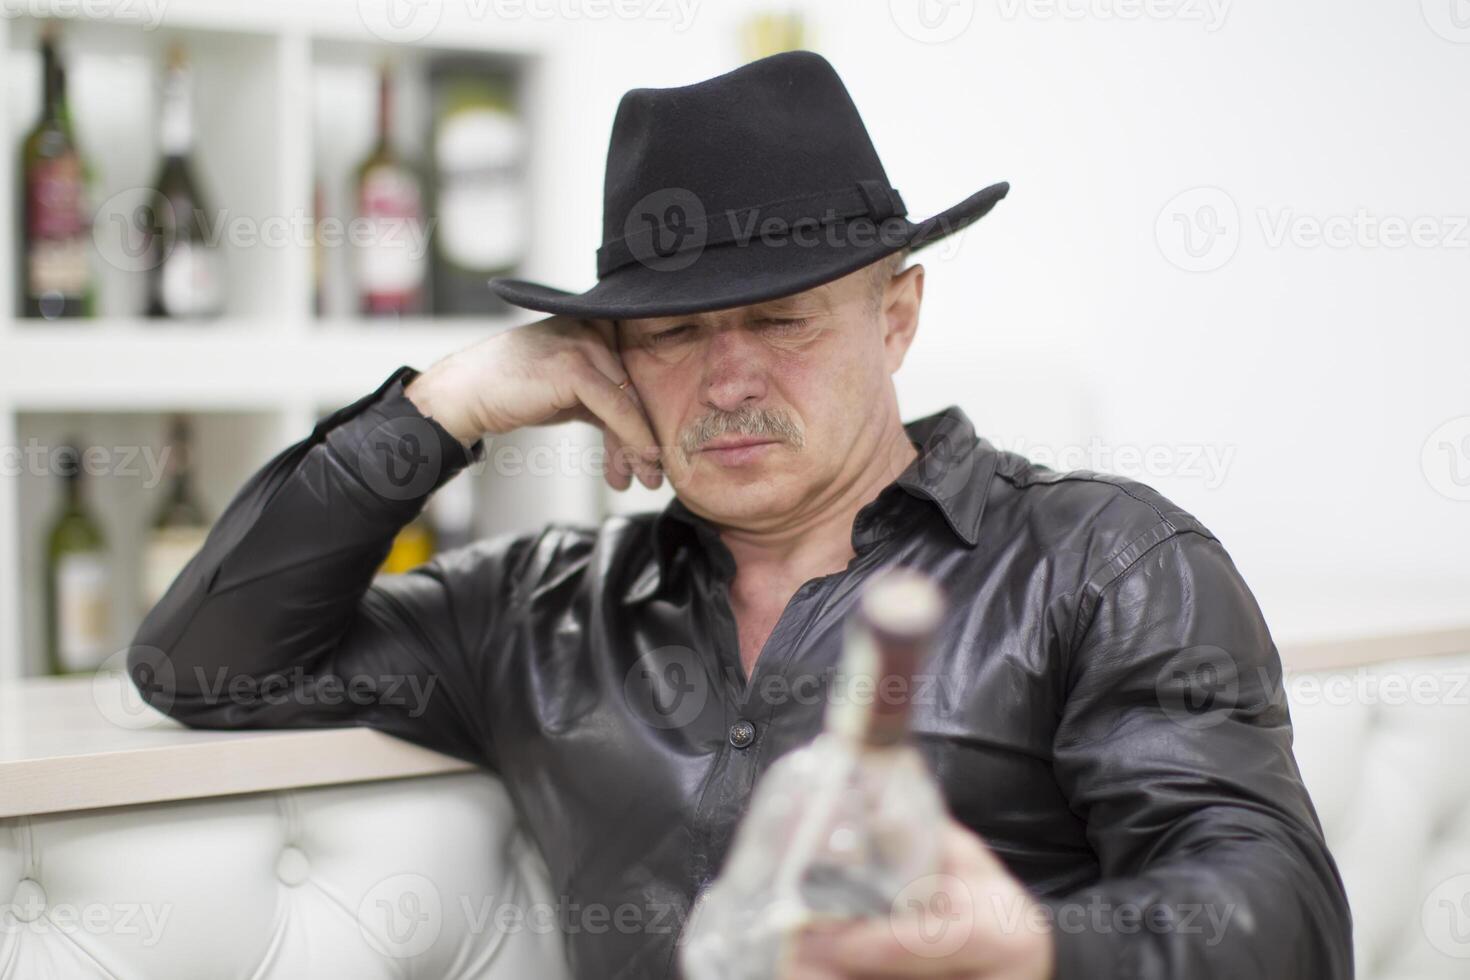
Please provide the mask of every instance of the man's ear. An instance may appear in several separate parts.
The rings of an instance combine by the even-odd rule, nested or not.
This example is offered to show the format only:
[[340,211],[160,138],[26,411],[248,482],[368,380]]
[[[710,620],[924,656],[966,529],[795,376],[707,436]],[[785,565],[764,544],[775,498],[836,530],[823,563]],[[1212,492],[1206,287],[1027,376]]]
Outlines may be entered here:
[[880,312],[888,371],[891,375],[900,367],[917,331],[923,292],[924,266],[915,263],[891,278],[884,291]]

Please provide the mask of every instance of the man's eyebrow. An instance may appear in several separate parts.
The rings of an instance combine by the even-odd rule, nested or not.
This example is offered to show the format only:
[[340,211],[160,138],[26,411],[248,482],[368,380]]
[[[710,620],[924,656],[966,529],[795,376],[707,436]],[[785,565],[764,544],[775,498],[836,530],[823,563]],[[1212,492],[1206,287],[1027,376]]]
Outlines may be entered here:
[[825,308],[825,297],[818,295],[794,296],[782,297],[753,305],[751,309],[755,313],[778,313],[814,307]]

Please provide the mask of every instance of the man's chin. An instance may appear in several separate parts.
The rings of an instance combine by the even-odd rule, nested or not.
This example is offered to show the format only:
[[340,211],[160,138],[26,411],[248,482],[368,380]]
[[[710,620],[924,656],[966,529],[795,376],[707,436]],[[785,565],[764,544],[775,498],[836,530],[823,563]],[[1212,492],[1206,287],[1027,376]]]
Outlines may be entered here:
[[788,512],[799,503],[790,486],[783,481],[773,480],[769,473],[762,479],[743,480],[718,476],[712,478],[702,474],[698,480],[679,488],[679,496],[690,509],[707,516],[718,524],[737,525],[753,522],[757,523]]

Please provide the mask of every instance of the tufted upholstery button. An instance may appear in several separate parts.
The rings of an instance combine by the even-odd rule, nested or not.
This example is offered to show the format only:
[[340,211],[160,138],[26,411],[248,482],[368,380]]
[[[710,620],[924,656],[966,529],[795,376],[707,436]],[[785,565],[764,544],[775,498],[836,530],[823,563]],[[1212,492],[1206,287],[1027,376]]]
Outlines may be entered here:
[[741,718],[730,727],[728,735],[730,744],[738,749],[743,749],[749,746],[755,739],[756,730],[753,723]]
[[301,885],[308,879],[310,871],[310,863],[304,852],[294,846],[284,848],[278,858],[276,872],[278,879],[284,884],[290,887],[295,887]]
[[12,912],[20,922],[33,922],[40,918],[46,907],[46,894],[39,882],[32,878],[23,878],[17,884],[14,895]]

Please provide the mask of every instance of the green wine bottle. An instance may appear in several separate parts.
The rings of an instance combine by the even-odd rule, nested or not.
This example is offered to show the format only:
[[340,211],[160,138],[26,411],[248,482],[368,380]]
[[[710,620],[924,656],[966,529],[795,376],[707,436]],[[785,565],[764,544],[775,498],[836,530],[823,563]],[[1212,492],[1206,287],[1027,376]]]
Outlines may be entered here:
[[167,460],[168,484],[147,538],[143,554],[142,597],[144,614],[157,604],[185,566],[199,550],[208,534],[210,523],[196,496],[192,478],[190,427],[186,418],[178,414],[171,421]]
[[222,255],[210,226],[216,221],[194,175],[191,159],[194,140],[191,72],[183,46],[175,44],[170,48],[162,101],[160,140],[163,159],[155,185],[152,219],[148,229],[148,316],[202,319],[218,317],[224,301]]
[[71,444],[58,451],[57,460],[65,482],[63,509],[50,530],[47,554],[49,672],[56,674],[86,673],[95,669],[110,654],[113,640],[111,616],[112,579],[109,554],[103,533],[86,504],[83,494],[83,472],[80,452]]
[[42,115],[24,141],[22,153],[23,190],[21,315],[48,319],[93,316],[95,296],[95,280],[90,257],[91,222],[87,198],[87,172],[73,135],[66,98],[65,73],[57,52],[54,26],[47,24],[41,38],[44,92]]

